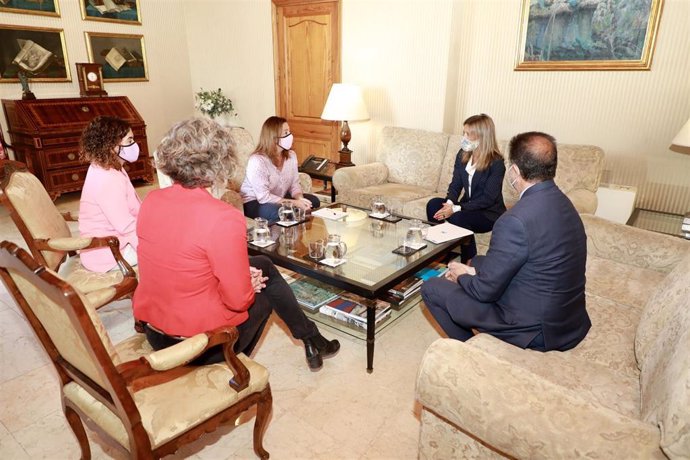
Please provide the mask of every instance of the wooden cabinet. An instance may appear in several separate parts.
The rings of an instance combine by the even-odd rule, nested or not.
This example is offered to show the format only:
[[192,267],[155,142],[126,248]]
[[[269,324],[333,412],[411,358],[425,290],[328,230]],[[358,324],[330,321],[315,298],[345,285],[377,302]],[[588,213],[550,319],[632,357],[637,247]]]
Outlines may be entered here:
[[127,97],[119,97],[46,99],[28,100],[2,100],[3,107],[16,160],[26,163],[30,171],[37,176],[53,199],[66,192],[81,190],[89,164],[79,161],[79,141],[84,127],[95,117],[100,115],[115,116],[126,120],[132,128],[135,139],[141,150],[139,161],[124,166],[131,179],[142,179],[153,183],[153,169],[147,146],[146,124]]

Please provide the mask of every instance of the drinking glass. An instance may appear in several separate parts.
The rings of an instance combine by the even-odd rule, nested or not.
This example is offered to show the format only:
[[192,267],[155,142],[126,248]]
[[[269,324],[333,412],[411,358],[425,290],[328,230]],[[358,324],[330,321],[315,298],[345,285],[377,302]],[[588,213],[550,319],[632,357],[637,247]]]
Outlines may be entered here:
[[309,256],[313,259],[321,259],[324,255],[324,241],[320,239],[309,242]]
[[268,227],[268,220],[259,217],[254,219],[255,226],[254,227],[254,236],[253,241],[259,244],[267,243],[270,238],[270,231]]

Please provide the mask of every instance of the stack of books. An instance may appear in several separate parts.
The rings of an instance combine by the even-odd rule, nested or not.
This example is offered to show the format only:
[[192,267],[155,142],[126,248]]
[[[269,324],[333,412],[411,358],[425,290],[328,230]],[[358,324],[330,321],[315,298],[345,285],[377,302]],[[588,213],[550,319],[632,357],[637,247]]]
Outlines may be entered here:
[[317,311],[323,305],[336,298],[342,291],[336,289],[327,284],[305,277],[301,277],[289,284],[299,304],[308,311]]
[[444,275],[448,269],[447,265],[438,262],[434,262],[428,266],[421,269],[411,277],[402,281],[393,287],[388,292],[388,296],[387,300],[396,308],[400,308],[410,297],[419,292],[424,281],[434,277],[439,277]]
[[686,239],[690,239],[690,212],[686,214],[685,214],[682,225],[682,231],[683,235]]
[[[358,328],[366,329],[367,325],[367,307],[354,299],[353,296],[339,296],[339,297],[327,303],[320,307],[319,312],[325,315]],[[378,324],[391,316],[391,304],[387,302],[378,300],[375,306],[376,311],[375,316],[375,324]]]

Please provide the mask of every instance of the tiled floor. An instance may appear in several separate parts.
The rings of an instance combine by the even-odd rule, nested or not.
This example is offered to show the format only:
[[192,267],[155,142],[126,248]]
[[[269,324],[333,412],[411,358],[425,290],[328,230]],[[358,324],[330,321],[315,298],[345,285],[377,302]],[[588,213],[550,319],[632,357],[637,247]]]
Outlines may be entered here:
[[[313,373],[307,369],[302,344],[292,339],[278,320],[271,321],[253,357],[269,369],[274,401],[272,414],[263,443],[274,459],[324,458],[333,459],[416,458],[419,423],[419,408],[414,399],[416,373],[424,351],[438,336],[421,307],[417,307],[377,337],[373,374],[365,372],[365,342],[323,329],[325,336],[337,336],[341,342],[341,351],[337,356],[326,361],[321,372]],[[58,380],[56,374],[25,320],[4,287],[0,284],[0,459],[79,459],[79,448],[63,416],[59,401]],[[252,447],[253,414],[244,414],[237,427],[224,427],[177,452],[172,458],[222,459],[255,458]],[[122,301],[100,310],[100,315],[114,342],[118,342],[134,333],[130,301]],[[88,432],[93,458],[127,458],[126,453],[94,433]],[[0,237],[24,245],[18,232],[4,210],[0,210]],[[60,210],[78,210],[78,193],[58,199]],[[137,190],[143,196],[151,187],[142,187]]]

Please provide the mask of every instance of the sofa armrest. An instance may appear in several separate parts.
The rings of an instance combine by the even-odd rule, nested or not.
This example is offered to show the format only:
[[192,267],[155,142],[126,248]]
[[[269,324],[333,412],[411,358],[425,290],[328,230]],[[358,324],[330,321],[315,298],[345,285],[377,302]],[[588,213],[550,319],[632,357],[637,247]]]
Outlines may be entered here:
[[587,246],[588,254],[625,264],[666,273],[671,271],[685,256],[690,250],[690,245],[683,239],[612,222],[592,215],[585,214],[581,215],[587,235]]
[[[450,422],[466,433],[512,458],[664,458],[659,448],[660,436],[656,426],[624,416],[581,397],[574,391],[545,380],[525,369],[511,363],[511,354],[530,353],[485,334],[480,334],[466,343],[450,339],[439,339],[428,348],[423,358],[417,381],[416,397],[422,405]],[[500,353],[492,354],[472,345],[475,340],[494,342],[490,346],[501,349]]]
[[308,174],[299,172],[299,182],[303,193],[311,193],[312,191],[312,180],[310,176]]
[[371,186],[385,183],[388,177],[388,169],[383,163],[377,162],[367,164],[337,169],[333,177],[333,185],[339,192]]
[[595,214],[598,204],[598,199],[596,193],[583,188],[579,188],[568,191],[566,195],[572,202],[576,210],[580,213],[584,213]]

